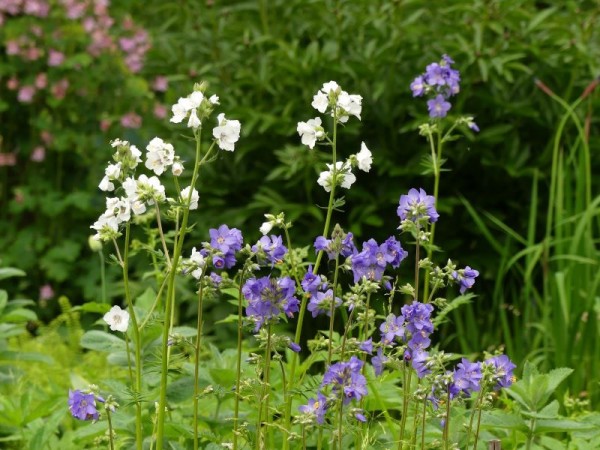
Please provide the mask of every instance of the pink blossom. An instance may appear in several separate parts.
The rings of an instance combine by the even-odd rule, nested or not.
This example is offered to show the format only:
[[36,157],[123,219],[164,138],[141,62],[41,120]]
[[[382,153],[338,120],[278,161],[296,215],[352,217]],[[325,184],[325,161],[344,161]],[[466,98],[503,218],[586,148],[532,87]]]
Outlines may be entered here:
[[61,65],[64,62],[65,56],[62,52],[54,50],[55,49],[50,49],[48,53],[48,65],[52,67]]
[[40,73],[36,76],[35,83],[34,82],[35,86],[37,89],[45,89],[47,86],[47,81],[48,81],[46,73]]
[[37,37],[41,37],[43,35],[43,31],[41,27],[38,25],[32,25],[30,29],[31,34],[32,34]]
[[158,76],[154,79],[152,87],[155,91],[160,92],[165,92],[168,88],[168,79],[164,76]]
[[111,125],[111,121],[107,119],[102,119],[100,122],[100,128],[102,132],[106,132],[110,127]]
[[30,157],[31,161],[37,162],[41,162],[44,161],[45,157],[45,148],[42,146],[38,146],[34,148]]
[[153,111],[155,117],[159,119],[163,119],[167,117],[168,110],[167,106],[159,103],[155,103]]
[[122,116],[120,122],[123,127],[128,128],[138,128],[140,127],[142,123],[142,118],[134,112],[130,112]]
[[41,285],[39,292],[40,301],[41,300],[48,300],[54,297],[55,294],[53,289],[51,285],[50,284],[46,284],[42,286]]
[[108,13],[109,0],[95,0],[94,5],[94,14],[98,16],[105,15],[109,14]]
[[18,41],[16,40],[10,40],[6,41],[6,54],[9,55],[14,55],[19,54],[20,50],[20,46]]
[[20,9],[22,2],[22,0],[3,0],[0,4],[0,9],[5,12],[6,12],[11,15],[16,15],[20,13]]
[[26,0],[24,3],[24,12],[27,14],[39,17],[46,17],[49,11],[49,7],[48,3],[42,0]]
[[119,44],[122,50],[128,53],[133,51],[135,49],[136,43],[134,39],[132,38],[120,38],[119,40]]
[[48,146],[49,145],[52,143],[54,138],[52,134],[49,132],[45,130],[44,130],[40,133],[40,137],[44,144]]
[[64,78],[52,85],[51,90],[52,95],[56,98],[60,100],[63,99],[66,95],[67,90],[69,86],[69,81]]
[[19,90],[17,97],[18,101],[22,103],[31,103],[35,94],[36,90],[35,86],[27,85],[26,86],[22,86]]
[[38,59],[42,56],[42,52],[39,48],[35,47],[29,47],[25,53],[26,59],[31,60],[29,61],[34,61]]
[[85,1],[71,0],[62,0],[63,7],[65,8],[65,11],[68,18],[73,20],[81,18],[84,14],[87,6]]
[[4,153],[0,152],[0,167],[7,166],[15,166],[17,162],[16,157],[16,153],[13,152],[9,153]]
[[85,18],[84,18],[83,22],[82,22],[84,30],[89,33],[96,27],[96,22],[94,18],[89,16]]
[[18,79],[14,76],[11,77],[11,78],[7,80],[7,88],[14,91],[14,90],[18,89],[19,85],[19,83]]

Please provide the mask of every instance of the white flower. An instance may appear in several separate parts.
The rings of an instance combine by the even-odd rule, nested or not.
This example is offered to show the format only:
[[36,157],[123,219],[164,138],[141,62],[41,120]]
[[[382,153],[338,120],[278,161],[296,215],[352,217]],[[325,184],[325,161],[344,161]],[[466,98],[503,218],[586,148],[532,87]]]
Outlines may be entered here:
[[321,91],[319,91],[315,94],[313,98],[313,102],[310,105],[321,113],[325,113],[329,104],[329,100],[327,95]]
[[179,98],[177,103],[172,106],[173,117],[169,120],[174,123],[180,123],[184,120],[191,109],[194,108],[193,103],[189,98]]
[[111,331],[117,331],[126,332],[128,328],[129,319],[130,317],[128,312],[115,305],[111,308],[112,309],[103,316],[104,320],[110,327]]
[[111,179],[114,180],[118,178],[119,178],[121,171],[121,163],[119,162],[115,164],[109,164],[105,170],[105,175]]
[[105,213],[99,217],[99,218],[90,228],[94,229],[97,233],[92,237],[98,241],[108,241],[118,236],[118,223],[117,218],[113,215],[107,217]]
[[351,95],[342,90],[337,101],[338,113],[338,118],[340,122],[345,123],[348,119],[350,115],[354,115],[356,117],[361,120],[360,114],[362,109],[362,97],[359,95]]
[[[189,208],[190,210],[194,210],[198,208],[199,195],[197,190],[193,189],[190,203]],[[190,186],[188,186],[181,191],[181,197],[184,203],[187,203],[188,199],[190,195]]]
[[153,170],[156,175],[160,175],[165,171],[168,166],[172,165],[175,157],[174,148],[171,144],[165,142],[161,139],[155,136],[146,147],[148,152],[146,157],[146,161],[145,165],[148,169]]
[[337,82],[333,81],[331,81],[323,84],[323,86],[321,90],[326,94],[330,94],[331,92],[336,93],[337,93],[340,88],[340,87]]
[[179,161],[175,161],[173,164],[172,169],[172,174],[177,177],[179,177],[182,173],[184,169],[184,168],[183,164]]
[[366,146],[364,142],[361,143],[361,148],[360,152],[356,154],[358,164],[358,168],[363,171],[369,172],[372,162],[372,154]]
[[260,231],[263,235],[267,235],[271,230],[273,228],[273,224],[269,221],[270,222],[265,222],[261,225],[259,229]]
[[234,144],[239,140],[241,126],[239,120],[227,120],[224,114],[222,113],[218,115],[218,126],[213,129],[213,135],[217,141],[217,145],[223,150],[230,151],[234,151]]
[[107,217],[114,216],[117,220],[118,223],[126,222],[130,220],[130,202],[128,198],[106,198],[106,212],[103,214]]
[[[336,176],[337,184],[346,189],[349,189],[356,180],[355,175],[350,170],[350,165],[348,161],[344,162],[337,161],[336,164]],[[330,192],[331,190],[333,178],[333,164],[327,164],[329,170],[320,173],[317,183],[322,186],[323,186],[326,192]]]
[[195,247],[192,249],[192,253],[189,260],[191,264],[192,271],[191,273],[194,278],[198,279],[202,276],[203,270],[205,266],[205,260],[201,253],[197,251]]
[[214,105],[218,105],[219,103],[219,97],[217,95],[213,95],[209,98],[209,102]]
[[128,198],[130,202],[130,207],[132,211],[133,211],[135,215],[139,215],[145,213],[146,211],[146,206],[144,202],[140,200],[136,197],[128,197]]
[[135,145],[131,145],[129,149],[134,163],[135,164],[130,167],[134,168],[138,165],[137,164],[141,162],[141,152]]
[[108,176],[104,176],[98,186],[100,190],[107,192],[112,192],[114,189],[114,184],[109,180]]
[[313,149],[315,145],[317,140],[321,139],[324,136],[324,132],[321,126],[322,123],[321,118],[317,117],[315,119],[311,119],[306,122],[299,122],[297,126],[297,131],[301,137],[302,144],[307,145],[311,149]]
[[197,115],[196,109],[192,109],[190,113],[190,115],[187,126],[190,128],[196,129],[200,127],[201,123],[201,122]]
[[191,109],[194,109],[199,107],[202,102],[204,98],[204,96],[202,92],[198,91],[194,91],[188,97],[191,103],[192,107]]
[[156,175],[149,178],[145,175],[141,174],[136,182],[137,186],[136,191],[137,195],[141,201],[143,201],[149,205],[154,205],[155,201],[160,202],[165,202],[165,189]]
[[123,183],[122,186],[124,189],[126,193],[127,197],[132,197],[136,196],[137,190],[137,184],[136,180],[132,177],[128,177]]
[[124,141],[120,139],[116,139],[110,142],[110,143],[113,148],[115,148],[119,146],[129,146],[129,142],[128,141]]

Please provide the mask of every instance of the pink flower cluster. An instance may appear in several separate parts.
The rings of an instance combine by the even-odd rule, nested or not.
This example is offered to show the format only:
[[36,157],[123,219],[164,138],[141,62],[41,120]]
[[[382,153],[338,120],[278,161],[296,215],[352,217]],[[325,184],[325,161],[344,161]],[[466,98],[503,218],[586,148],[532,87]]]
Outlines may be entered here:
[[40,17],[44,18],[48,16],[50,6],[46,0],[0,0],[0,26],[4,23],[6,15],[17,15],[22,14]]
[[129,21],[125,21],[124,28],[132,31],[133,35],[129,37],[124,37],[119,39],[119,45],[122,51],[126,54],[125,58],[125,62],[129,69],[134,73],[138,73],[143,68],[145,56],[151,46],[148,33],[143,28],[137,28]]

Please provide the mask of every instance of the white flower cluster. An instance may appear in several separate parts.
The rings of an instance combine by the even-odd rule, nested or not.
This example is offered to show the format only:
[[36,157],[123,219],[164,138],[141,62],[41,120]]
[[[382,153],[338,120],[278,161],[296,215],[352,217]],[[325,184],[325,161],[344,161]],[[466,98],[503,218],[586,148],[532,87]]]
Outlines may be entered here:
[[185,259],[182,263],[182,272],[185,274],[190,273],[195,279],[199,280],[203,273],[206,263],[204,258],[201,253],[197,251],[195,247],[192,249],[192,253],[189,259]]
[[114,160],[118,161],[114,164],[109,164],[105,170],[105,175],[98,186],[101,191],[110,192],[114,191],[115,187],[113,182],[119,180],[123,171],[122,169],[124,164],[130,169],[134,169],[141,160],[141,152],[135,145],[131,145],[128,141],[117,139],[111,142],[112,148],[117,148],[117,152],[114,156]]
[[[315,94],[311,105],[322,114],[328,112],[338,123],[346,123],[352,115],[361,120],[362,104],[362,99],[361,95],[347,94],[334,80],[323,84],[322,88]],[[362,141],[360,151],[355,155],[351,155],[349,159],[344,162],[335,162],[335,184],[347,189],[353,184],[356,178],[352,171],[352,167],[357,166],[359,170],[369,172],[372,164],[372,154]],[[301,138],[301,143],[313,149],[318,141],[325,140],[327,137],[320,116],[305,122],[298,122],[297,131]],[[329,170],[321,172],[317,182],[329,193],[334,183],[334,175],[333,164],[328,164]]]
[[324,83],[322,88],[315,95],[311,104],[318,111],[323,114],[329,110],[332,116],[342,123],[346,123],[350,116],[354,116],[361,120],[360,116],[362,108],[362,99],[361,95],[349,94],[340,87],[335,81]]
[[150,170],[154,171],[155,174],[159,176],[170,166],[174,163],[175,154],[173,145],[165,142],[161,139],[155,136],[146,147],[147,152],[145,166]]
[[[184,98],[179,98],[178,102],[172,106],[173,117],[169,120],[174,123],[180,123],[187,118],[188,120],[187,126],[195,130],[201,127],[203,119],[210,115],[214,106],[219,104],[219,97],[214,95],[207,99],[202,91],[203,85],[197,85],[195,89],[191,94]],[[217,125],[213,130],[213,136],[218,146],[223,150],[230,151],[234,151],[234,144],[239,140],[241,128],[241,123],[237,120],[228,120],[222,112],[217,118]]]

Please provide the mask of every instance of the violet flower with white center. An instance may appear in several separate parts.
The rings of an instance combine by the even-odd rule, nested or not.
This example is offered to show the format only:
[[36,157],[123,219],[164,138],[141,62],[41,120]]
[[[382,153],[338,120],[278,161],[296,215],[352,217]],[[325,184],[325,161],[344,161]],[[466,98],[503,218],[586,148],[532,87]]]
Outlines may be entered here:
[[404,326],[404,322],[405,318],[401,315],[396,317],[394,314],[389,314],[386,319],[386,321],[381,324],[379,328],[382,336],[382,341],[385,345],[394,344],[396,337],[403,339],[406,331]]
[[435,98],[428,100],[427,104],[430,117],[433,118],[442,118],[446,116],[448,111],[451,109],[451,104],[445,100],[445,98],[441,95],[437,95]]
[[377,350],[377,352],[376,356],[372,357],[371,362],[372,366],[374,367],[375,375],[378,376],[382,374],[383,370],[383,365],[390,359],[383,354],[383,350],[380,346]]
[[308,400],[308,404],[299,406],[299,411],[304,414],[310,415],[314,415],[315,420],[319,424],[323,424],[324,422],[325,415],[327,411],[327,400],[325,396],[320,392],[318,392],[316,400],[312,398]]
[[428,218],[429,222],[435,222],[438,220],[439,216],[435,208],[435,197],[427,194],[421,187],[419,190],[413,188],[409,190],[408,195],[401,195],[398,208],[397,213],[401,220],[409,220],[416,222],[426,217]]
[[69,409],[73,417],[82,420],[98,420],[99,416],[99,413],[96,407],[96,396],[92,393],[85,393],[79,390],[73,391],[69,390],[69,397],[68,401]]

